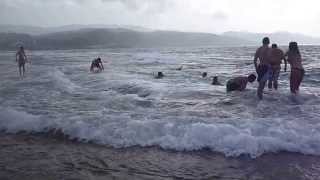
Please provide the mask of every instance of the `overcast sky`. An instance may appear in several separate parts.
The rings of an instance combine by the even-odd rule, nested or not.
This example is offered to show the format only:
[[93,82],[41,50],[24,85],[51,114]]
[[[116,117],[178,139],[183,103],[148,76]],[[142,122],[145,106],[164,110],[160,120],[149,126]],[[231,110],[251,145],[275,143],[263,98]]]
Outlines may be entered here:
[[238,31],[263,32],[285,31],[298,32],[320,37],[320,0],[0,0],[0,24],[30,25],[41,26],[56,26],[72,24],[107,24],[134,25],[157,29],[163,29],[185,31],[194,31],[216,33],[220,33],[226,31]]

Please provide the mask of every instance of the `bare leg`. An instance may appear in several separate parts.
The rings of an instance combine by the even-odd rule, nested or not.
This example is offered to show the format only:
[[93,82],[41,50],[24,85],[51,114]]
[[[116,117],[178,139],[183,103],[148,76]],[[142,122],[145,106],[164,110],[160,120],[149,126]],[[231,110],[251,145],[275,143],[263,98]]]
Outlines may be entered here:
[[23,71],[23,76],[25,76],[25,64],[22,65]]
[[299,71],[299,74],[298,72],[296,73],[300,75],[296,75],[299,76],[297,78],[296,87],[295,88],[297,93],[299,90],[299,88],[304,76],[304,72],[303,71]]
[[90,71],[93,72],[94,68],[93,62],[90,67]]
[[273,80],[268,80],[268,87],[271,91],[272,87]]
[[278,88],[278,80],[274,80],[273,85],[274,89],[277,90]]
[[20,78],[22,76],[22,72],[20,64],[19,66],[19,74]]
[[263,92],[266,82],[267,81],[260,81],[259,84],[258,88],[257,93],[258,98],[261,100],[263,99]]
[[295,94],[296,92],[296,75],[294,70],[291,70],[290,79],[290,89],[291,93]]

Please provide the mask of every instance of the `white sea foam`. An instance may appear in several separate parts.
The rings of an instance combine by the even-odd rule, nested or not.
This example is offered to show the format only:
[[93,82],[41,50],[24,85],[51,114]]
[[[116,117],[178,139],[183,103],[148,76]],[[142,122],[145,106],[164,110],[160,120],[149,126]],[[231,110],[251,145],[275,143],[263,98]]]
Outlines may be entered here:
[[12,133],[16,133],[20,131],[30,131],[28,132],[37,131],[41,131],[45,128],[49,125],[44,124],[48,122],[44,121],[40,121],[40,116],[33,115],[25,112],[16,110],[9,108],[0,108],[0,129]]
[[53,71],[50,71],[49,74],[49,78],[50,76],[56,85],[58,87],[63,91],[69,92],[70,93],[74,91],[76,89],[80,87],[78,86],[74,83],[68,78],[66,76],[64,73],[57,69]]
[[280,151],[299,152],[305,154],[320,155],[320,123],[314,124],[310,124],[288,120],[274,119],[263,119],[240,121],[236,124],[220,123],[203,123],[199,122],[182,124],[174,120],[164,122],[151,120],[147,121],[124,121],[118,122],[98,121],[90,122],[81,120],[81,117],[70,119],[64,119],[63,121],[49,122],[42,117],[11,109],[0,109],[0,128],[9,132],[17,132],[22,130],[32,132],[39,132],[54,128],[60,129],[71,137],[86,140],[92,140],[98,143],[112,145],[116,147],[126,147],[135,145],[146,146],[159,146],[166,149],[185,150],[199,150],[203,148],[210,148],[211,150],[223,153],[227,156],[237,156],[245,154],[255,157],[267,152],[276,152]]

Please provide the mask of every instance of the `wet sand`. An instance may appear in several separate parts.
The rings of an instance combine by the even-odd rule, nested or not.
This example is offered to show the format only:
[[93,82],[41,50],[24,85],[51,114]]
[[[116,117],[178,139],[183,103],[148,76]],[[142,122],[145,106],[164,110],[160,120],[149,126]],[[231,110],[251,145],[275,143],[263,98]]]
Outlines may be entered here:
[[41,134],[34,135],[26,134],[8,134],[0,133],[0,180],[18,180],[22,179],[35,180],[80,180],[121,179],[162,179],[195,179],[252,180],[268,180],[272,179],[281,180],[295,180],[305,179],[316,180],[320,178],[320,157],[297,154],[284,152],[272,154],[267,154],[255,159],[244,156],[235,158],[227,158],[221,154],[215,153],[209,150],[205,150],[189,152],[181,152],[164,150],[156,147],[147,147],[149,148],[136,147],[124,148],[120,149],[88,143],[76,142],[49,135]]

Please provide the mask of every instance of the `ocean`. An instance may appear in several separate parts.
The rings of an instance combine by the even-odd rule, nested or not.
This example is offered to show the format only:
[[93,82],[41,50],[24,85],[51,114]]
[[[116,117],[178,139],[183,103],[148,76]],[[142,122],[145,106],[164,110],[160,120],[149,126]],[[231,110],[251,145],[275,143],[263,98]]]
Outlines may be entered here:
[[[293,161],[305,164],[300,167],[313,167],[312,174],[300,169],[302,173],[295,176],[288,171],[283,176],[289,179],[312,178],[316,179],[320,173],[320,168],[314,168],[313,162],[320,154],[320,82],[319,78],[320,46],[300,46],[306,72],[298,97],[293,97],[289,92],[289,72],[281,71],[278,91],[269,91],[266,87],[263,101],[258,101],[256,94],[257,82],[248,85],[246,91],[226,93],[225,83],[230,78],[254,73],[253,56],[257,47],[214,47],[180,48],[113,49],[89,50],[25,51],[31,62],[26,65],[27,70],[25,78],[19,78],[17,66],[15,62],[15,51],[0,51],[0,129],[3,137],[20,135],[24,137],[32,136],[34,141],[52,141],[51,137],[43,137],[43,134],[63,134],[65,140],[76,143],[66,147],[89,146],[96,150],[106,147],[106,151],[116,152],[117,156],[129,154],[146,158],[151,162],[161,162],[149,165],[145,163],[141,165],[150,179],[192,179],[211,178],[203,174],[190,171],[181,171],[182,176],[170,176],[170,171],[157,172],[155,176],[151,176],[156,165],[172,168],[180,161],[188,165],[187,160],[176,156],[185,156],[193,163],[197,160],[206,169],[211,158],[218,157],[233,165],[241,162],[247,165],[254,162],[261,162],[266,155],[271,162],[283,158],[289,164]],[[91,60],[101,56],[105,69],[102,73],[89,73]],[[212,176],[212,179],[249,179],[247,174],[236,171],[230,176]],[[211,76],[218,76],[222,86],[211,85]],[[272,173],[267,176],[255,176],[250,179],[271,179]],[[161,79],[155,79],[154,75],[161,70],[165,76]],[[168,157],[164,165],[159,159],[163,156]],[[207,78],[200,77],[203,72],[209,73]],[[138,159],[134,165],[139,167],[139,163]],[[168,160],[178,160],[168,164]],[[18,160],[12,157],[10,162]],[[6,153],[0,151],[0,156]],[[148,157],[143,157],[144,151]],[[117,172],[121,174],[121,167]],[[182,66],[182,70],[176,69]],[[127,173],[124,179],[129,177]],[[249,171],[247,166],[245,172]],[[320,167],[319,162],[316,167]]]

